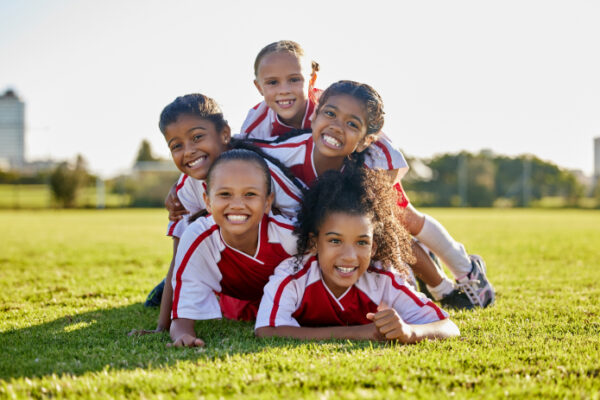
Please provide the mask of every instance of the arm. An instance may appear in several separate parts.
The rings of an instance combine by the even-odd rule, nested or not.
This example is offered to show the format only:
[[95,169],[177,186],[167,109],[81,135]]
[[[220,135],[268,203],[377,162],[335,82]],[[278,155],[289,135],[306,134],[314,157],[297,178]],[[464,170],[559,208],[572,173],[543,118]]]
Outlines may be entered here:
[[459,336],[460,334],[458,327],[449,319],[445,319],[424,324],[406,324],[395,310],[384,305],[380,305],[377,313],[371,313],[367,314],[367,318],[373,321],[379,332],[382,335],[388,340],[397,340],[402,343],[416,343],[426,339],[444,339]]
[[174,221],[180,220],[185,215],[189,213],[181,204],[177,195],[177,186],[178,182],[176,182],[171,188],[165,199],[165,207],[169,213],[169,220]]
[[306,327],[284,326],[273,327],[267,326],[255,329],[255,335],[260,338],[271,337],[285,337],[303,340],[318,340],[339,339],[362,340],[383,340],[385,339],[378,331],[375,324],[366,324],[368,325],[346,326],[318,327]]
[[167,344],[167,347],[204,347],[204,342],[199,338],[197,338],[194,329],[195,320],[180,318],[172,321],[170,328],[170,334],[172,342]]

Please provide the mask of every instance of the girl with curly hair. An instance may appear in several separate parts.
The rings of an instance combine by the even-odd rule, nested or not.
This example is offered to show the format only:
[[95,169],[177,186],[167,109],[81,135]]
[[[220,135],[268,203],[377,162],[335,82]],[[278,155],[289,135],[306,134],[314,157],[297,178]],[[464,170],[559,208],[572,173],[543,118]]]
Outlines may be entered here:
[[314,185],[304,196],[294,231],[297,236],[298,255],[283,262],[276,270],[265,287],[257,317],[255,332],[258,337],[280,336],[301,339],[331,339],[396,340],[403,343],[413,343],[426,339],[441,339],[459,335],[459,330],[444,311],[439,308],[424,295],[415,291],[403,281],[406,276],[406,261],[412,261],[411,237],[400,223],[396,194],[391,190],[383,172],[350,166],[343,171],[328,171],[318,177]]

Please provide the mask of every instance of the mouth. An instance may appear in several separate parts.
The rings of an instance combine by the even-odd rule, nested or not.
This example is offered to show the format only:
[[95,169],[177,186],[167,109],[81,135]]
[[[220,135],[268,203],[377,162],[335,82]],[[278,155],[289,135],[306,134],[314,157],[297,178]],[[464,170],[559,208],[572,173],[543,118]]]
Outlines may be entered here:
[[320,137],[322,138],[322,142],[328,147],[336,150],[342,148],[343,144],[340,140],[328,134],[324,134]]
[[226,217],[227,221],[233,224],[242,224],[246,222],[249,218],[249,215],[241,214],[227,214]]
[[286,100],[277,100],[276,103],[280,108],[285,109],[291,108],[294,104],[295,103],[295,99],[288,99]]
[[345,276],[351,276],[358,268],[358,266],[337,266],[336,264],[335,269],[340,275]]
[[203,155],[196,159],[188,162],[185,164],[187,167],[192,169],[197,168],[203,165],[206,161],[208,157],[207,155]]

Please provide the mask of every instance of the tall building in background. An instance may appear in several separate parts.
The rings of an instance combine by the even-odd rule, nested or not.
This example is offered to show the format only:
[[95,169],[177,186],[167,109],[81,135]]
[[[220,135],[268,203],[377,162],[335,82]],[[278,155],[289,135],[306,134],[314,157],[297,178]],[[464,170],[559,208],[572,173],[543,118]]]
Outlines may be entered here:
[[0,98],[0,167],[9,167],[13,169],[21,169],[25,163],[25,126],[24,113],[25,105],[18,97],[13,90],[8,89]]

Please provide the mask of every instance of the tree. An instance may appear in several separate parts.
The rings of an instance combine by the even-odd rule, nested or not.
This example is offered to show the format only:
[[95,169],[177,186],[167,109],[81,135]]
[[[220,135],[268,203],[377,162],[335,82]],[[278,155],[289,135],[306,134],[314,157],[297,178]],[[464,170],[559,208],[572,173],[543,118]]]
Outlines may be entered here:
[[74,168],[67,162],[60,163],[51,173],[49,179],[50,186],[54,199],[62,206],[66,208],[70,208],[75,206],[79,188],[88,184],[94,179],[87,171],[86,160],[78,154]]
[[152,152],[151,146],[148,140],[144,139],[142,142],[136,158],[136,163],[138,162],[151,161],[156,161],[160,159],[155,157],[154,156]]

